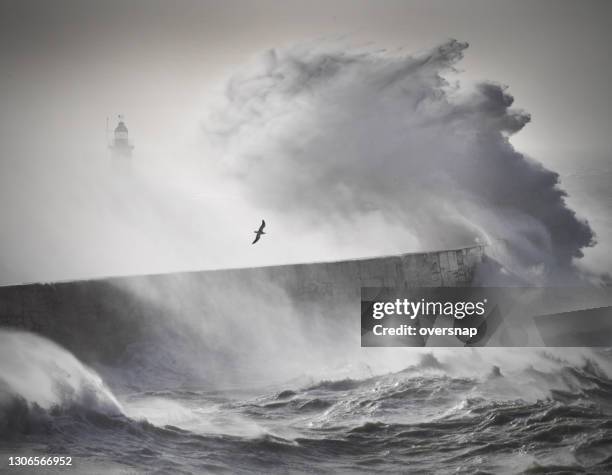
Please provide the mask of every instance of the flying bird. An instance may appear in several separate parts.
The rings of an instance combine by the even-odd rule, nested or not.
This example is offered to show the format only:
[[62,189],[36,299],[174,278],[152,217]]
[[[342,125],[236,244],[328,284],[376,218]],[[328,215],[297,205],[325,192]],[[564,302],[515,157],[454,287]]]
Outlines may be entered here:
[[265,225],[265,220],[262,220],[262,222],[258,230],[253,232],[257,235],[252,243],[253,244],[254,244],[260,240],[261,235],[266,234],[263,230],[266,224]]

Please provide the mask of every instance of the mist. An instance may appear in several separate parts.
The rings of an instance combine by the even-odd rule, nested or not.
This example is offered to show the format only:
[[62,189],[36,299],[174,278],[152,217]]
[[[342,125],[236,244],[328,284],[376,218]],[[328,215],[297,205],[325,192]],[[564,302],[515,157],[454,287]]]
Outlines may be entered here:
[[[105,114],[110,117],[111,132],[117,120],[97,103],[91,111],[63,118],[57,109],[59,98],[73,97],[64,90],[52,104],[54,123],[48,123],[48,111],[33,124],[33,140],[28,140],[29,129],[12,124],[4,144],[0,193],[2,222],[0,256],[0,283],[13,283],[332,260],[458,247],[479,243],[504,243],[499,257],[515,272],[535,281],[574,270],[575,262],[596,242],[592,227],[567,206],[558,175],[514,147],[511,141],[531,119],[527,112],[514,108],[509,89],[494,82],[468,80],[459,70],[467,44],[452,40],[418,54],[359,47],[317,40],[263,53],[228,76],[180,93],[194,100],[188,114],[149,117],[144,106],[125,117],[135,149],[131,163],[120,169],[113,168],[103,135]],[[268,234],[255,246],[250,246],[252,231],[266,218]],[[177,113],[179,95],[160,97],[158,106]]]

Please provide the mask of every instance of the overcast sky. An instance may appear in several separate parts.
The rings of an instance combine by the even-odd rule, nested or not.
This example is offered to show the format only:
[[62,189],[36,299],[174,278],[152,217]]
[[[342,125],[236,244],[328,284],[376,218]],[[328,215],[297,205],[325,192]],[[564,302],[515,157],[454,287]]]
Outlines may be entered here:
[[[47,223],[54,218],[38,216],[35,205],[24,203],[24,187],[39,199],[35,189],[62,161],[57,154],[78,157],[84,164],[106,156],[105,119],[120,113],[125,114],[138,157],[170,152],[181,144],[197,141],[199,122],[205,114],[204,103],[213,86],[260,51],[305,41],[340,38],[349,44],[418,51],[453,37],[471,44],[461,65],[466,78],[495,80],[508,85],[517,105],[531,113],[533,120],[513,141],[517,147],[564,174],[579,165],[598,166],[609,163],[612,98],[609,87],[612,82],[611,27],[612,1],[500,1],[488,0],[420,1],[364,0],[190,1],[0,0],[0,181],[4,223],[0,235],[0,254],[3,259],[3,281],[64,278],[87,274],[87,265],[72,267],[60,258],[42,272],[21,269],[20,261],[41,251],[41,239],[52,249],[61,248],[61,233],[45,241]],[[158,270],[172,269],[173,263],[161,263]],[[154,270],[145,266],[133,266],[133,271]],[[68,251],[58,250],[59,256],[70,256]],[[32,235],[18,246],[25,233]],[[105,268],[93,274],[114,270]]]
[[611,32],[612,3],[605,1],[497,1],[493,0],[451,1],[307,1],[172,1],[55,1],[3,0],[0,18],[1,52],[2,136],[27,128],[29,138],[45,129],[41,138],[47,138],[56,127],[78,127],[75,132],[92,136],[100,130],[100,118],[120,110],[129,117],[135,133],[147,139],[177,130],[179,115],[188,121],[199,114],[196,101],[209,83],[262,50],[314,38],[347,36],[357,44],[370,43],[389,48],[404,47],[410,51],[428,47],[451,37],[470,42],[471,47],[462,65],[470,76],[497,80],[509,85],[519,104],[531,111],[535,122],[520,135],[522,142],[546,151],[551,147],[583,151],[608,150],[612,100],[608,85],[612,83]]

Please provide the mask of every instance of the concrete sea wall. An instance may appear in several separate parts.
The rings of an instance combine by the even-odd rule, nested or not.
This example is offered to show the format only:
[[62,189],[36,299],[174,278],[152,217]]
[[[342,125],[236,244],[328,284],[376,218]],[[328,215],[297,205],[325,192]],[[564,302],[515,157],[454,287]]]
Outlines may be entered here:
[[[361,287],[370,286],[404,287],[409,286],[462,286],[470,284],[477,265],[484,259],[484,247],[478,246],[461,249],[422,253],[413,253],[365,259],[239,269],[188,272],[109,278],[68,282],[31,284],[0,287],[0,326],[23,329],[44,335],[74,352],[85,361],[110,362],[119,357],[135,341],[141,341],[157,331],[151,322],[161,322],[170,311],[175,314],[199,312],[205,315],[207,310],[219,308],[219,300],[226,295],[236,295],[235,291],[257,294],[263,282],[281,291],[295,306],[316,304],[319,308],[332,310],[343,305],[358,312]],[[263,298],[272,306],[280,294],[266,290]]]

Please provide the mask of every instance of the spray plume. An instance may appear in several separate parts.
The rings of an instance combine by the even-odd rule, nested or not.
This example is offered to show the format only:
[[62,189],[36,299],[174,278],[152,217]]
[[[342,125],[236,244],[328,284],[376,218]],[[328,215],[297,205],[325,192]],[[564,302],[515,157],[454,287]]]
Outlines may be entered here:
[[594,234],[588,223],[578,218],[565,202],[566,193],[559,187],[559,175],[517,151],[508,139],[530,121],[530,115],[512,107],[513,99],[504,86],[487,81],[468,85],[456,79],[456,66],[468,44],[452,40],[421,54],[405,56],[384,51],[342,50],[329,44],[269,51],[257,64],[238,73],[227,82],[224,100],[205,129],[212,142],[224,150],[223,166],[246,186],[249,198],[258,205],[294,217],[298,214],[300,222],[356,231],[374,221],[391,231],[399,226],[409,232],[420,249],[455,247],[476,242],[495,242],[503,239],[505,259],[529,274],[538,268],[540,276],[573,268],[573,259],[582,257],[584,248],[594,245]]

